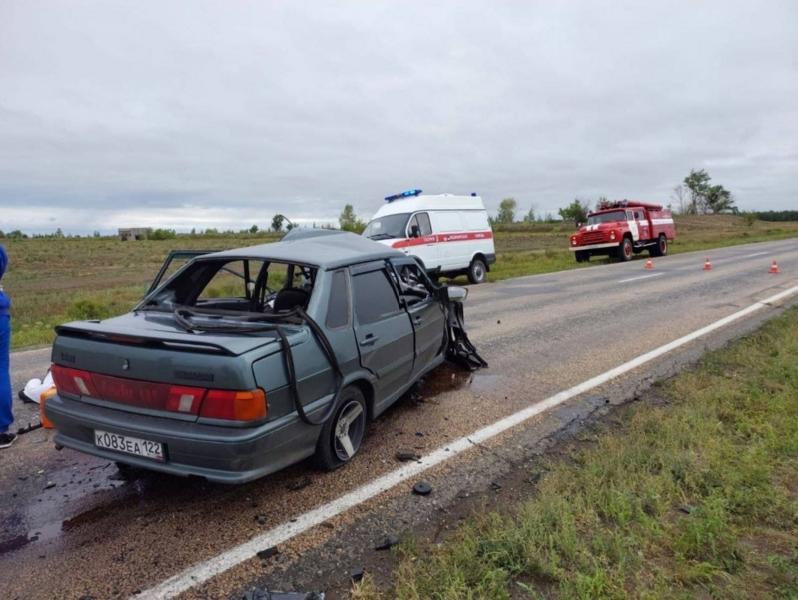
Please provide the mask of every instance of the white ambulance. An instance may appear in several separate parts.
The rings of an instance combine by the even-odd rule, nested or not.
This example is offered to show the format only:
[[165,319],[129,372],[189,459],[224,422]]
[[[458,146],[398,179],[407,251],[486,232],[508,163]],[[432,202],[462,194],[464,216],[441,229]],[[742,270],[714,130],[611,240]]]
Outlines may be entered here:
[[493,235],[482,199],[475,194],[464,196],[448,194],[434,195],[423,195],[419,188],[384,198],[387,203],[379,209],[364,231],[364,236],[419,258],[428,271],[448,276],[466,274],[473,284],[485,281],[489,266],[496,261]]

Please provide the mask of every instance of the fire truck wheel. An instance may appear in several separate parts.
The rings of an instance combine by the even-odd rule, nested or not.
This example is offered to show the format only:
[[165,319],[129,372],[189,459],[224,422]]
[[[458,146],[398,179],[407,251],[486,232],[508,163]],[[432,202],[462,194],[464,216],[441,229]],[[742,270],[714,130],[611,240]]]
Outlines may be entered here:
[[668,251],[668,244],[666,236],[664,234],[660,234],[657,244],[649,249],[649,252],[652,257],[658,257],[667,255]]
[[481,258],[474,258],[471,263],[468,270],[468,278],[471,284],[476,284],[484,282],[486,279],[487,268],[484,262]]
[[633,256],[633,245],[631,240],[627,237],[625,237],[619,246],[617,252],[617,256],[620,261],[626,262],[631,260]]
[[575,254],[576,262],[580,263],[583,262],[589,262],[590,258],[590,255],[588,251],[576,251]]

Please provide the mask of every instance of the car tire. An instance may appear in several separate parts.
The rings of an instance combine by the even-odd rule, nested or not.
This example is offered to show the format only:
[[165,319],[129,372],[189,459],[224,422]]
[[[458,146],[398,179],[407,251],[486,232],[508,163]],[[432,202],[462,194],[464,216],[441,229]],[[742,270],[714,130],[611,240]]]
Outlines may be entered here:
[[589,262],[590,258],[590,254],[589,251],[576,251],[575,254],[576,262],[579,263],[585,262]]
[[625,236],[618,248],[617,253],[617,259],[623,262],[627,262],[631,260],[633,256],[633,245],[631,239]]
[[668,242],[665,234],[660,234],[657,241],[657,244],[649,249],[649,253],[651,257],[657,257],[666,256],[668,252]]
[[343,389],[339,398],[339,406],[332,417],[324,424],[317,445],[315,461],[319,468],[326,471],[332,471],[339,468],[351,460],[357,453],[365,436],[368,417],[365,399],[361,390],[355,386],[349,386]]
[[470,283],[475,284],[483,283],[486,279],[487,275],[487,267],[483,259],[476,257],[471,262],[469,266],[467,275]]

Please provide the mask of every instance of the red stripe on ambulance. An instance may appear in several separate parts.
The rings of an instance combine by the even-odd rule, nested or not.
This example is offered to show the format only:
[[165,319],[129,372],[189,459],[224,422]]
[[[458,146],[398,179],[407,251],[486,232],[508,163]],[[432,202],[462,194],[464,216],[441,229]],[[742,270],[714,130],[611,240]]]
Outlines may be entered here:
[[493,235],[492,231],[482,231],[480,232],[471,232],[459,233],[441,234],[424,236],[396,241],[392,245],[393,248],[402,248],[428,244],[435,243],[439,243],[465,241],[477,240],[492,239]]

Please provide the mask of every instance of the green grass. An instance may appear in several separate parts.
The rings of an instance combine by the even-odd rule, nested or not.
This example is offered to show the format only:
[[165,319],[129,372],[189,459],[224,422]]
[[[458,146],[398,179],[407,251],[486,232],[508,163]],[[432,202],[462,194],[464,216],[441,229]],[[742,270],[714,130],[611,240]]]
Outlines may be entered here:
[[489,598],[798,598],[798,309],[792,309],[757,332],[725,349],[708,355],[701,366],[655,388],[668,402],[632,405],[623,409],[588,442],[576,443],[542,468],[545,474],[530,500],[518,506],[476,517],[438,547],[416,541],[401,548],[392,590],[382,592],[370,581],[356,593],[361,600],[394,597],[404,600]]
[[[0,240],[9,251],[10,269],[2,283],[14,302],[12,347],[16,349],[51,343],[53,336],[53,326],[75,318],[99,318],[126,311],[140,299],[168,252],[174,248],[216,250],[275,241],[279,237],[271,234],[208,237],[181,236],[173,240],[125,242],[110,238]],[[488,276],[493,281],[518,276],[549,272],[578,267],[567,247],[568,237],[573,229],[566,224],[519,224],[498,229],[496,235],[497,262]],[[670,248],[674,253],[749,242],[781,239],[798,235],[798,222],[777,223],[757,221],[749,225],[742,217],[719,215],[696,217],[677,217],[678,240]],[[605,261],[594,259],[593,264]]]

